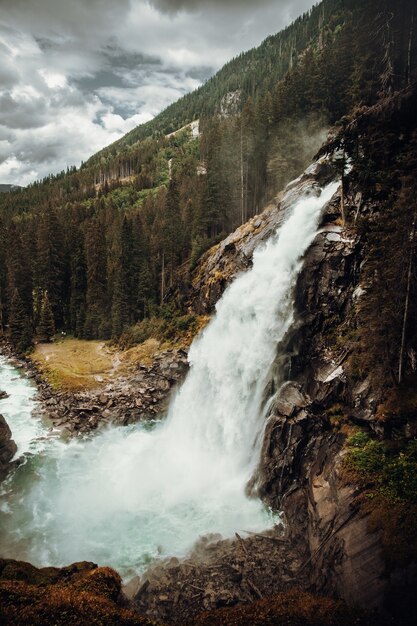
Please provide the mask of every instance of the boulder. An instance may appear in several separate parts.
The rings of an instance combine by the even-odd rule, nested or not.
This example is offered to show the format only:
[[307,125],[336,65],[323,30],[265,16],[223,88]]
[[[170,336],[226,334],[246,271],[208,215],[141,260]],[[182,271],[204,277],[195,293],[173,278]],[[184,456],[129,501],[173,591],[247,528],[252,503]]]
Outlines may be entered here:
[[282,385],[278,393],[275,403],[276,410],[280,414],[288,417],[298,408],[305,408],[309,403],[309,399],[301,391],[301,385],[298,384],[291,381],[288,381]]
[[13,440],[11,431],[4,417],[0,413],[0,480],[3,480],[10,469],[12,460],[17,450],[17,446]]

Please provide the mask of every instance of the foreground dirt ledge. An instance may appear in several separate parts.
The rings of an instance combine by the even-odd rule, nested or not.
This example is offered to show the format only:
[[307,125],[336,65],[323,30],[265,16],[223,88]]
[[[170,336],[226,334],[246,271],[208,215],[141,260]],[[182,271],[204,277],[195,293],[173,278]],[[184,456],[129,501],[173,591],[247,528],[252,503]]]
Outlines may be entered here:
[[[83,624],[105,626],[163,626],[163,622],[143,617],[130,609],[121,591],[120,577],[114,570],[87,562],[75,563],[64,568],[46,568],[38,569],[27,563],[0,559],[0,622],[8,626],[77,626]],[[348,609],[343,602],[320,596],[314,596],[298,589],[294,589],[254,601],[249,601],[234,607],[212,610],[187,618],[186,614],[180,615],[177,621],[169,621],[182,626],[237,626],[283,624],[287,626],[347,626],[353,624],[360,626],[376,626],[383,623],[370,614]]]
[[76,563],[61,569],[51,567],[38,569],[27,563],[6,559],[0,559],[0,623],[10,626],[74,626],[83,624],[133,626],[152,626],[156,623],[147,618],[143,618],[125,607],[121,593],[121,578],[113,569],[86,562]]

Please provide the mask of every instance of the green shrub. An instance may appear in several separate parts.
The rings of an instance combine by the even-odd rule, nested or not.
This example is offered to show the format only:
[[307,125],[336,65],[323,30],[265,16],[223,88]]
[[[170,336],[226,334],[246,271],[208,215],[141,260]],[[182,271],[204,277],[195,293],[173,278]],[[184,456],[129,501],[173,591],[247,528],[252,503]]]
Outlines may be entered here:
[[155,339],[163,343],[175,341],[189,331],[192,331],[197,325],[197,319],[195,315],[189,314],[181,315],[173,306],[161,306],[155,316],[144,319],[125,331],[118,342],[121,348],[126,349],[142,343],[151,338]]
[[347,440],[348,451],[344,462],[346,467],[353,472],[358,480],[373,490],[393,501],[417,502],[417,440],[413,440],[406,443],[379,441],[372,439],[364,432],[357,432]]

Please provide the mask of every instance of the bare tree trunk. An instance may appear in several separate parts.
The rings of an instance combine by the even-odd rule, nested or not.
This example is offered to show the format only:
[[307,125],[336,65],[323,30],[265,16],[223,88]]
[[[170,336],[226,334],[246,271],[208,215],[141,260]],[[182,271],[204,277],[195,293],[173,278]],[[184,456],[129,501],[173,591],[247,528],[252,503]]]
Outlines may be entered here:
[[411,21],[409,37],[408,44],[407,65],[407,75],[406,77],[407,81],[407,85],[410,85],[411,77],[411,63],[412,43],[413,37],[414,15],[414,8],[412,11],[411,17]]
[[244,217],[244,176],[243,153],[243,121],[241,118],[240,131],[240,167],[241,189],[241,223],[243,224],[245,220]]
[[246,171],[245,190],[245,204],[244,208],[245,214],[245,221],[246,221],[248,214],[248,185],[249,169],[249,165],[247,161],[246,166]]
[[322,12],[319,18],[319,50],[322,50],[324,47],[324,6],[323,4]]
[[345,196],[344,192],[345,178],[345,162],[346,158],[345,151],[343,151],[342,167],[341,180],[341,204],[340,202],[341,209],[342,223],[344,227],[345,225]]
[[398,370],[398,384],[401,384],[403,377],[405,346],[406,330],[408,318],[409,305],[411,285],[412,271],[414,252],[414,243],[417,213],[414,213],[412,227],[410,235],[410,247],[407,277],[406,299],[405,300],[402,328],[401,340]]
[[3,312],[2,293],[1,287],[0,289],[0,329],[3,334],[4,330],[4,325]]
[[165,293],[165,253],[163,253],[162,256],[162,260],[161,279],[161,304],[163,304]]
[[391,26],[391,22],[394,17],[394,13],[388,13],[386,16],[385,30],[384,35],[384,53],[383,60],[385,68],[381,77],[383,92],[388,95],[390,95],[393,87],[394,69],[392,57],[392,52],[394,44],[392,37]]
[[341,209],[342,223],[344,227],[345,225],[345,206],[344,187],[344,176],[342,173],[341,186]]

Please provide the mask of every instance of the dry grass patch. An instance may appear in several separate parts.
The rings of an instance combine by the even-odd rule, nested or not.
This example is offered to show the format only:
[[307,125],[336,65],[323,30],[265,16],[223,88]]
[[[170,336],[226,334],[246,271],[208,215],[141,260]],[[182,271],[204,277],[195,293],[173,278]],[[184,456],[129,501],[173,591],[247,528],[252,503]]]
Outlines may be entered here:
[[156,354],[162,350],[165,346],[155,339],[151,338],[142,343],[120,353],[120,359],[124,366],[129,367],[139,363],[148,366],[152,365],[153,360]]
[[46,344],[38,344],[31,358],[46,376],[51,384],[57,388],[74,391],[94,388],[109,381],[116,373],[121,374],[117,352],[111,349],[103,341],[88,341],[69,338],[56,343]]

